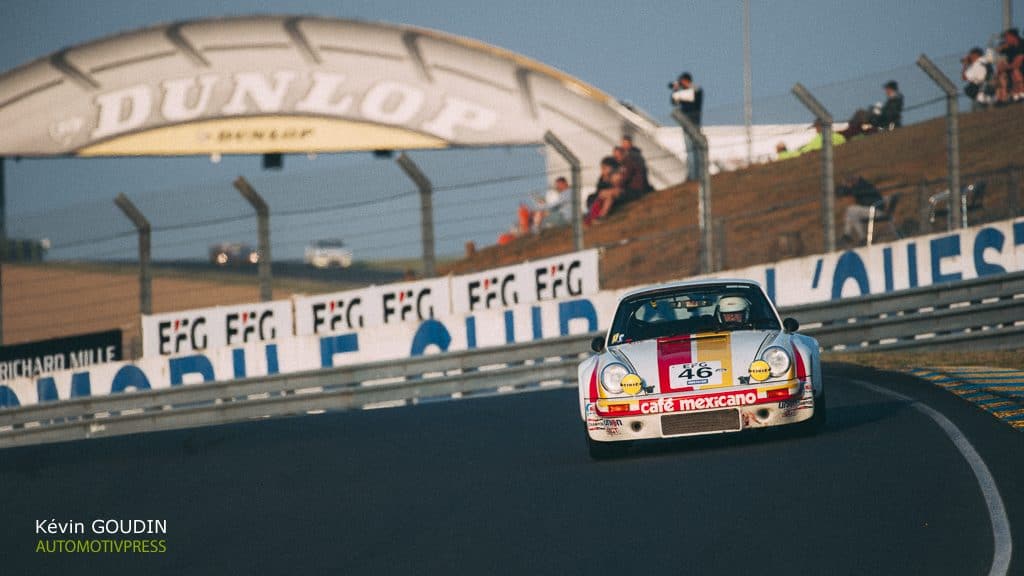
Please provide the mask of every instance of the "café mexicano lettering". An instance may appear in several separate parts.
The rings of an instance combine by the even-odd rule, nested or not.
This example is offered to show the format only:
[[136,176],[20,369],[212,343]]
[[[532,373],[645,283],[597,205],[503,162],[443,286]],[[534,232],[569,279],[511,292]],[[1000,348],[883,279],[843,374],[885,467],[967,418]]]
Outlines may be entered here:
[[[269,74],[261,72],[239,72],[227,77],[209,74],[163,81],[158,95],[150,85],[141,84],[101,94],[94,99],[98,112],[97,124],[90,134],[91,140],[102,140],[145,128],[156,110],[162,120],[156,125],[185,123],[202,118],[276,114],[306,115],[355,118],[374,123],[408,126],[448,141],[455,140],[457,128],[485,132],[497,123],[497,114],[494,110],[461,98],[443,95],[439,110],[416,126],[412,125],[424,108],[426,101],[425,91],[414,85],[392,80],[375,83],[362,95],[344,91],[344,74],[315,71],[306,78],[295,71],[280,70]],[[215,109],[214,94],[219,84],[226,81],[232,83],[229,97]],[[290,89],[294,86],[308,83],[308,88],[293,105],[286,109]]]

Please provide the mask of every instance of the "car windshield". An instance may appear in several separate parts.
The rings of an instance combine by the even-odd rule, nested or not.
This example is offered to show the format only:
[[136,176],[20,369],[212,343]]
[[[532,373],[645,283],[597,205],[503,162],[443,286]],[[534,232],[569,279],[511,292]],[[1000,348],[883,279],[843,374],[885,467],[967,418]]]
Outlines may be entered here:
[[746,284],[714,284],[683,287],[650,292],[631,297],[620,304],[613,321],[609,343],[612,345],[676,335],[712,331],[751,330],[780,330],[778,318],[760,288]]

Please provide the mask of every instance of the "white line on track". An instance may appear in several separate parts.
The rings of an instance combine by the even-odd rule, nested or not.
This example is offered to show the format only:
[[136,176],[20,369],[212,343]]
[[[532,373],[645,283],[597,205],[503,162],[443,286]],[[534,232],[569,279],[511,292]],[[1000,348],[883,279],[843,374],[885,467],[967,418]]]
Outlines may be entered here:
[[1008,573],[1012,552],[1012,544],[1010,526],[1003,501],[989,469],[973,446],[955,424],[942,414],[934,409],[905,395],[859,380],[853,380],[852,382],[869,390],[907,402],[915,409],[930,417],[948,436],[970,466],[974,473],[987,506],[992,526],[994,545],[994,556],[988,576],[1004,576]]

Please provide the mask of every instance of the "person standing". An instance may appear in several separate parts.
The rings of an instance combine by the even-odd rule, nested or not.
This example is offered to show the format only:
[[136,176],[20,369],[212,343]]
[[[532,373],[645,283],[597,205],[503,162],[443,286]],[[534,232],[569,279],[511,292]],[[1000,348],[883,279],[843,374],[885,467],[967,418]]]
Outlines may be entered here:
[[[701,119],[703,99],[703,89],[695,84],[689,72],[684,72],[669,86],[672,90],[671,103],[697,127],[701,127]],[[688,180],[695,181],[700,178],[700,167],[703,162],[696,144],[684,131],[684,142],[686,149],[688,169]]]

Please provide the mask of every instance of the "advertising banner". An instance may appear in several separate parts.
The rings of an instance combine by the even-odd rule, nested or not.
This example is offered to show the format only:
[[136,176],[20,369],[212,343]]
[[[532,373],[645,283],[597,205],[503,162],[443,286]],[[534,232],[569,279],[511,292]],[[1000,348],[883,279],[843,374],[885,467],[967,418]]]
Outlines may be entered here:
[[513,266],[504,267],[451,278],[452,312],[456,314],[464,314],[510,307],[522,304],[570,298],[596,293],[599,289],[598,250],[586,250]]
[[18,378],[31,378],[67,369],[76,369],[109,362],[115,362],[122,359],[122,330],[109,330],[99,332],[13,345],[0,346],[0,381]]
[[[143,356],[164,356],[257,340],[263,342],[288,337],[343,333],[406,323],[417,324],[429,319],[494,310],[502,310],[525,304],[568,299],[597,293],[599,289],[598,251],[593,249],[468,275],[389,284],[327,294],[295,296],[290,303],[286,301],[182,311],[143,318]],[[294,311],[294,331],[291,315]]]
[[[63,369],[49,374],[10,372],[0,381],[0,408],[68,398],[201,383],[386,360],[401,360],[426,354],[489,347],[606,329],[610,325],[618,298],[624,291],[596,291],[596,251],[452,278],[449,293],[444,290],[445,279],[383,287],[296,300],[298,336],[291,336],[291,302],[283,301],[248,306],[226,307],[144,318],[144,337],[151,352],[140,361],[86,365],[68,360]],[[1024,270],[1024,218],[951,232],[720,273],[713,277],[752,279],[761,282],[780,307],[888,292]],[[445,294],[456,312],[439,314]],[[348,323],[348,310],[364,321]],[[352,294],[360,298],[358,310]]]
[[951,232],[929,235],[845,251],[794,259],[737,270],[720,272],[706,277],[751,279],[760,282],[779,307],[783,307],[874,294],[882,294],[904,289],[928,286],[1024,270],[1024,217]]
[[268,342],[291,336],[293,323],[291,300],[269,302],[207,308],[147,316],[142,316],[143,356],[161,356],[244,344],[252,342]]
[[294,297],[295,321],[295,335],[303,336],[350,331],[408,322],[418,322],[449,314],[450,305],[449,280],[444,278],[413,282],[398,283],[327,294]]
[[[231,345],[201,349],[183,346],[180,352],[167,356],[152,355],[134,362],[116,362],[61,371],[45,376],[5,379],[0,385],[0,408],[80,397],[190,385],[388,360],[402,360],[427,354],[498,346],[566,335],[586,333],[610,324],[616,301],[614,292],[603,292],[588,298],[543,302],[497,311],[486,311],[469,315],[449,315],[416,322],[407,322],[333,334],[298,336],[273,341],[250,338],[246,343],[238,339]],[[203,317],[212,330],[206,334],[212,342],[212,331],[227,315],[214,309],[205,316],[189,316],[191,322]]]

